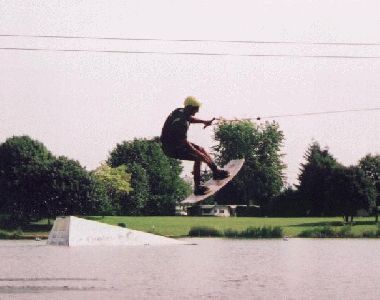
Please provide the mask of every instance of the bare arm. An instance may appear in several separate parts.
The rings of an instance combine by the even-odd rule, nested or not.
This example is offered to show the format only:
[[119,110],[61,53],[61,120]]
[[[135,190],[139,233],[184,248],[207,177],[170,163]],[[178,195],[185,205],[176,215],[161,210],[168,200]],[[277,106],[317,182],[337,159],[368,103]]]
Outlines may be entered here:
[[212,122],[216,119],[214,118],[210,120],[204,120],[198,119],[194,117],[190,117],[190,123],[199,123],[204,124],[204,128],[208,127],[208,126],[212,125]]

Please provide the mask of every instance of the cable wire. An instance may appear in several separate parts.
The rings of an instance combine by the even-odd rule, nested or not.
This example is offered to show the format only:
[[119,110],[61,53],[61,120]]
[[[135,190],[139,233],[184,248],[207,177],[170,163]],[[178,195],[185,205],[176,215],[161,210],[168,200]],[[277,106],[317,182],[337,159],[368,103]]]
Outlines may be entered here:
[[99,40],[104,40],[127,41],[143,41],[166,42],[194,42],[201,43],[199,42],[226,43],[253,44],[288,44],[311,45],[332,45],[337,46],[341,45],[346,46],[380,46],[380,43],[348,42],[314,42],[292,41],[275,41],[253,40],[229,40],[195,39],[173,39],[151,38],[145,38],[123,37],[112,37],[90,36],[81,36],[59,35],[36,35],[14,34],[0,34],[0,37],[11,37],[34,38],[40,38],[44,39],[48,38],[59,39],[76,39]]
[[220,122],[237,122],[246,120],[247,121],[266,119],[288,118],[289,117],[311,116],[317,115],[336,114],[340,113],[357,112],[376,111],[380,111],[380,107],[375,107],[373,108],[352,109],[344,110],[335,110],[331,111],[315,112],[304,113],[294,114],[290,114],[276,115],[260,117],[252,118],[245,118],[237,119],[239,118],[231,119],[227,119],[221,118],[223,117],[216,119]]
[[322,58],[345,59],[380,59],[380,56],[361,56],[339,55],[303,55],[281,54],[244,54],[222,53],[193,52],[176,52],[154,51],[138,51],[116,50],[102,50],[80,49],[62,49],[40,48],[16,47],[0,47],[0,50],[17,51],[31,51],[54,52],[71,52],[98,53],[102,53],[125,54],[147,54],[170,55],[181,55],[204,56],[219,56],[242,57],[263,57],[304,58]]

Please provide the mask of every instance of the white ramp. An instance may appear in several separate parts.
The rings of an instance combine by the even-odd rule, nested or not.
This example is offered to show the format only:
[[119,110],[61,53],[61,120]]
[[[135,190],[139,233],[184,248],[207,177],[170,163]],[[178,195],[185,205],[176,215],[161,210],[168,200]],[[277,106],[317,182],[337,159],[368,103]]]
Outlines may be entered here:
[[48,238],[47,244],[50,245],[76,246],[91,245],[155,245],[186,244],[187,243],[174,239],[143,232],[106,224],[98,222],[70,216],[66,217],[57,217]]

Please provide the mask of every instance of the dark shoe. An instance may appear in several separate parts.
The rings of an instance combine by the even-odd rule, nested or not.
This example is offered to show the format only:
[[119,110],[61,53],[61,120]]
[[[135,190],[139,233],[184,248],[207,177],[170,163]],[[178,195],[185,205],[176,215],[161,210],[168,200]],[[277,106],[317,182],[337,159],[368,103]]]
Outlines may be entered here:
[[219,169],[213,173],[213,179],[216,180],[222,180],[229,177],[230,175],[231,174],[227,171],[222,169]]
[[194,190],[194,195],[199,196],[205,195],[209,193],[210,191],[211,190],[207,187],[203,185],[201,185],[197,187]]

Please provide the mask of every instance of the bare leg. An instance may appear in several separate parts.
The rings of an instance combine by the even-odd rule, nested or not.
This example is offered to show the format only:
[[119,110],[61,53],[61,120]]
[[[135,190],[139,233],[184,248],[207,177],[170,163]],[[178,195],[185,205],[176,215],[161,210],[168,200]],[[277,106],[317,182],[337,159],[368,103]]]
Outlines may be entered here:
[[211,156],[210,155],[204,148],[200,147],[199,150],[205,157],[207,159],[202,159],[202,161],[204,161],[209,167],[213,172],[217,169],[217,167],[214,162]]
[[210,163],[213,163],[213,160],[209,153],[203,148],[200,148],[200,152],[202,152],[207,158]]
[[212,171],[213,173],[213,179],[218,180],[220,180],[228,177],[229,176],[230,176],[229,172],[224,170],[219,169],[209,154],[205,149],[200,147],[199,150],[203,155],[205,159],[203,159],[207,164]]
[[196,187],[200,186],[201,178],[201,160],[198,160],[194,162],[193,175],[194,173],[194,183],[195,187]]
[[201,185],[201,165],[202,161],[199,159],[194,162],[194,168],[193,172],[194,176],[194,195],[203,195],[207,194],[210,190],[207,186],[203,185]]

